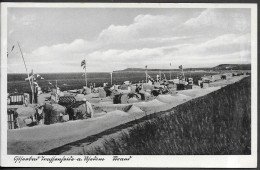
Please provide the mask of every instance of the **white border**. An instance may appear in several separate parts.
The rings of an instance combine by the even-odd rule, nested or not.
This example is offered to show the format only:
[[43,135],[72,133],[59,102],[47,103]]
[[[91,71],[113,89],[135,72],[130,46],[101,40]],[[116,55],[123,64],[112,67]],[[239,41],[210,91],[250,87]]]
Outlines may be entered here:
[[[1,122],[1,166],[26,167],[61,167],[59,166],[68,167],[121,167],[196,167],[237,168],[257,168],[257,90],[257,4],[218,4],[202,3],[198,4],[166,3],[161,4],[159,3],[87,3],[2,3],[1,6],[1,58]],[[46,162],[25,162],[17,164],[13,163],[14,156],[7,155],[7,122],[6,124],[7,117],[6,113],[7,107],[6,96],[7,98],[7,60],[6,56],[7,52],[7,8],[14,7],[22,8],[26,7],[35,8],[41,8],[45,7],[50,8],[125,8],[251,8],[251,46],[252,82],[252,90],[251,94],[252,98],[252,127],[251,134],[252,142],[251,155],[244,155],[240,156],[236,155],[226,156],[228,155],[210,156],[199,156],[195,155],[189,156],[167,156],[163,155],[153,156],[133,156],[132,161],[122,162],[112,162],[112,156],[102,156],[107,160],[103,162],[90,162],[86,164],[85,162],[61,163],[54,163],[50,164]],[[76,158],[83,156],[73,156]],[[56,157],[62,157],[61,155]]]

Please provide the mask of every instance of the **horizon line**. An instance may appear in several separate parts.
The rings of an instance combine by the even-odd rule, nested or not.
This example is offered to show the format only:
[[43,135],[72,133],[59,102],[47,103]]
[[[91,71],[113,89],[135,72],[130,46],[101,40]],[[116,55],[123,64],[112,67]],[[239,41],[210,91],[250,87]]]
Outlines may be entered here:
[[[147,69],[140,67],[130,67],[123,69],[119,70],[107,71],[90,71],[86,73],[108,73],[119,71],[123,71],[127,69],[141,69],[145,70]],[[251,63],[243,64],[236,64],[232,63],[234,64],[219,64],[215,66],[211,67],[191,67],[183,68],[183,70],[188,69],[207,69],[216,67],[222,65],[251,65]],[[70,73],[85,73],[84,71],[80,72],[38,72],[38,74],[56,74],[54,73],[58,74],[65,73],[63,74]],[[168,69],[168,68],[148,68],[147,70],[174,70],[172,71],[176,70],[179,70],[179,68]],[[7,74],[27,74],[27,72],[7,72]]]

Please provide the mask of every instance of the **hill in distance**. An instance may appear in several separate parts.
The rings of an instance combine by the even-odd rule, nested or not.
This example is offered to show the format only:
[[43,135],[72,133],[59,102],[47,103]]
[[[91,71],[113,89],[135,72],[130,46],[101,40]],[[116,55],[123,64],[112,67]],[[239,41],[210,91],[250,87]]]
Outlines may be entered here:
[[235,70],[251,70],[251,64],[221,64],[217,66],[212,68],[212,69],[217,70],[232,70],[230,69]]
[[[214,70],[212,71],[217,70],[251,70],[251,64],[220,64],[220,65],[213,67],[196,68],[183,68],[184,71],[190,71],[203,70],[205,71]],[[135,72],[141,71],[145,71],[146,69],[144,68],[127,68],[123,70],[117,70],[113,72],[130,72],[137,71]],[[179,69],[147,69],[148,72],[149,71],[179,71]]]

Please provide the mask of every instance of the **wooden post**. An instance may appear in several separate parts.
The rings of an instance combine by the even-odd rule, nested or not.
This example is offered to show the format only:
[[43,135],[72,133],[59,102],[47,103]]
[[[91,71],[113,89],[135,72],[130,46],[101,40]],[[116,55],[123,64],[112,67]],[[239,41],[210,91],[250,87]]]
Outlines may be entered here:
[[14,112],[12,111],[10,115],[11,121],[11,129],[14,129]]
[[56,103],[58,100],[57,99],[58,93],[57,80],[56,81],[56,92],[55,97]]
[[147,72],[147,68],[146,71],[146,84],[148,81]]
[[185,80],[183,68],[182,66],[183,79]]
[[33,83],[31,82],[29,76],[30,78],[28,70],[27,69],[27,68],[23,55],[22,51],[20,47],[19,42],[17,42],[19,49],[21,53],[21,54],[25,67],[28,77],[28,78],[30,85],[32,93],[32,102],[33,104],[34,100],[33,94],[34,96],[33,91],[33,86],[32,88]]

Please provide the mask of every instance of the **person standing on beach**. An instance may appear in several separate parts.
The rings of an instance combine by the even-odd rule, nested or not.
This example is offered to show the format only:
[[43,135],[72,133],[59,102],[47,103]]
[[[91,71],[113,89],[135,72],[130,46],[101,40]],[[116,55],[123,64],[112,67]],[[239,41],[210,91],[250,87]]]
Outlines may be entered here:
[[94,112],[91,104],[88,100],[85,99],[87,98],[83,98],[84,103],[85,101],[86,111],[86,116],[89,115],[90,115],[91,118],[95,117],[93,116]]

